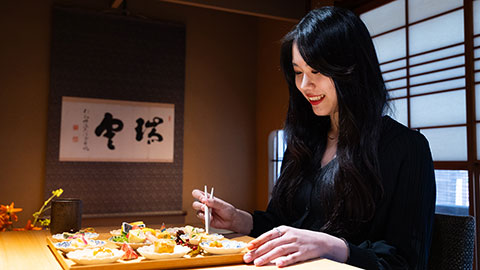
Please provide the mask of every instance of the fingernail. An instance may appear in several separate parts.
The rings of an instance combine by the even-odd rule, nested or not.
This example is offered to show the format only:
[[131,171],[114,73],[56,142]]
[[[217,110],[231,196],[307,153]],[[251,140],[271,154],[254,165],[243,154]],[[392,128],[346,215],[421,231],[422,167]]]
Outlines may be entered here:
[[264,260],[263,262],[263,259],[259,258],[255,260],[254,263],[255,265],[259,265],[263,264]]
[[251,250],[254,249],[254,245],[250,243],[247,245],[247,249]]
[[246,253],[244,256],[244,260],[247,264],[248,263],[251,261],[252,257],[250,253]]

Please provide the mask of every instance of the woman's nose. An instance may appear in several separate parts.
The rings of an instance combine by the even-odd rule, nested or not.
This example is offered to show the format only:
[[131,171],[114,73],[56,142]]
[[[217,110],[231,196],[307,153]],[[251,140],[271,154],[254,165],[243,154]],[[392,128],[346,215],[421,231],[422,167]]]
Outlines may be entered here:
[[307,74],[304,73],[302,77],[301,83],[300,86],[301,89],[305,89],[309,87],[311,87],[312,83],[312,82]]

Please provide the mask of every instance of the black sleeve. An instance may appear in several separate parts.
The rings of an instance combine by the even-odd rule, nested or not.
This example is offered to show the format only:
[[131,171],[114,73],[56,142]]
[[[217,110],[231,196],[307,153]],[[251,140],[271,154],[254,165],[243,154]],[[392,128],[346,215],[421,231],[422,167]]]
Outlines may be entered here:
[[427,269],[427,264],[432,234],[432,230],[435,207],[436,190],[433,163],[428,142],[419,132],[409,130],[404,134],[389,142],[383,152],[379,154],[382,177],[386,196],[391,198],[385,198],[385,211],[381,215],[382,223],[377,223],[377,231],[381,232],[378,238],[364,241],[356,245],[349,243],[350,253],[348,264],[367,269]]
[[253,228],[249,235],[250,236],[254,237],[258,237],[259,236],[265,232],[283,224],[285,224],[280,221],[280,218],[274,213],[276,212],[273,208],[272,204],[270,203],[269,203],[266,211],[254,211],[253,216],[252,214],[253,220]]

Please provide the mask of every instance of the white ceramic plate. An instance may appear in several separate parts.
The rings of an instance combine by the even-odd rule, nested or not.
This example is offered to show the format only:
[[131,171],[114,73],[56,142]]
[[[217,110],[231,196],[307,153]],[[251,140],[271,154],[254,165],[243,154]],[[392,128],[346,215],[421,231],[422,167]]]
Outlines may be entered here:
[[82,246],[80,247],[72,245],[72,241],[76,241],[74,240],[70,240],[68,241],[64,241],[55,243],[54,246],[59,250],[66,252],[83,249],[90,248],[94,248],[103,246],[107,243],[105,241],[97,240],[87,240],[87,244],[86,246]]
[[190,248],[186,246],[176,245],[173,253],[158,253],[154,252],[154,245],[151,245],[147,246],[139,247],[137,250],[141,255],[148,259],[160,259],[175,258],[179,258],[184,256],[191,250]]
[[238,241],[228,240],[221,240],[217,242],[220,242],[222,245],[222,247],[211,247],[209,246],[212,241],[209,241],[200,243],[200,245],[203,249],[209,253],[214,254],[232,254],[239,253],[243,251],[247,245],[247,243]]
[[73,261],[78,264],[82,264],[86,265],[91,264],[95,264],[110,263],[114,262],[118,260],[123,256],[124,252],[124,251],[116,249],[110,249],[113,253],[114,254],[110,256],[98,257],[93,256],[93,253],[95,249],[87,248],[89,249],[85,249],[73,251],[67,253],[67,257]]
[[[75,236],[69,236],[72,238],[65,238],[65,237],[63,233],[59,233],[59,234],[52,235],[52,238],[56,241],[64,241],[75,238],[76,234]],[[98,238],[99,234],[97,233],[85,232],[87,233],[82,234],[78,234],[78,236],[83,235],[85,239],[93,239],[93,240]]]

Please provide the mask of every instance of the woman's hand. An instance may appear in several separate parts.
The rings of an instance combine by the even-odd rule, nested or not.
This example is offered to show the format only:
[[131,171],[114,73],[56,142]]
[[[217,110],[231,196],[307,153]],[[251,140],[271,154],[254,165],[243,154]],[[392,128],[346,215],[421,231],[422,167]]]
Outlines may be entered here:
[[299,229],[286,226],[280,226],[268,231],[249,243],[247,247],[250,251],[243,256],[246,263],[252,262],[256,265],[263,265],[272,262],[281,267],[315,258],[327,258],[341,262],[347,262],[349,249],[344,240],[332,236],[328,234],[314,231]]
[[216,197],[210,199],[205,196],[204,192],[197,189],[192,191],[192,196],[198,200],[193,202],[192,206],[197,212],[197,217],[203,220],[205,219],[204,212],[206,204],[209,207],[211,215],[210,222],[210,226],[215,228],[232,230],[233,231],[244,234],[249,234],[253,226],[253,220],[250,214],[242,210],[237,209],[232,205]]

